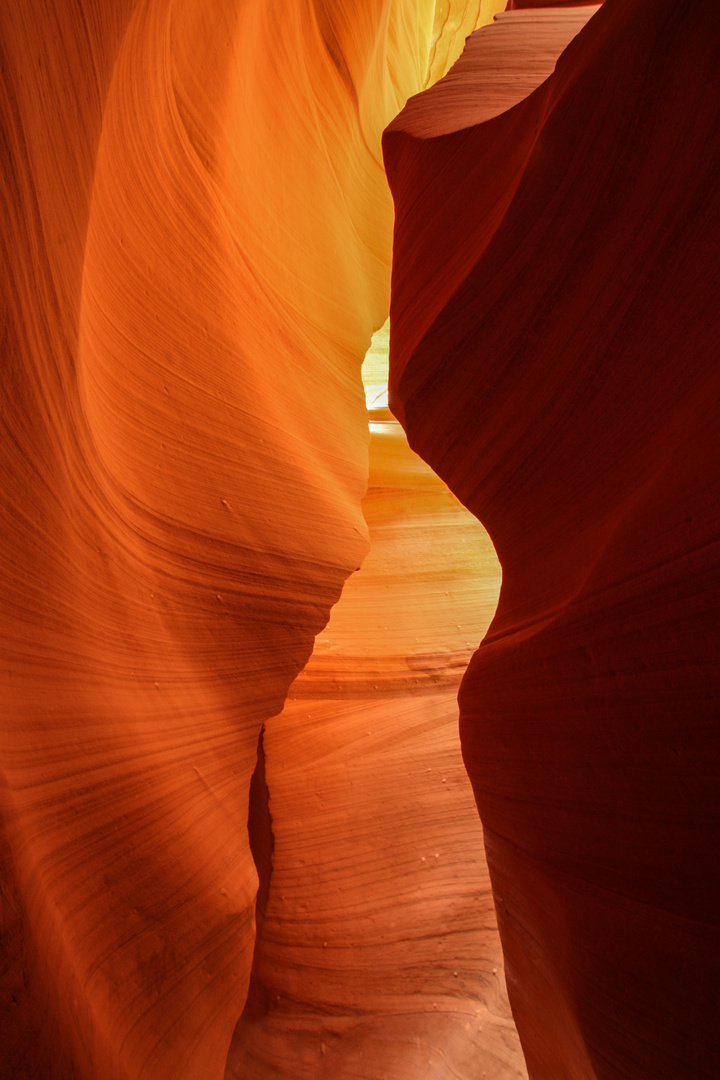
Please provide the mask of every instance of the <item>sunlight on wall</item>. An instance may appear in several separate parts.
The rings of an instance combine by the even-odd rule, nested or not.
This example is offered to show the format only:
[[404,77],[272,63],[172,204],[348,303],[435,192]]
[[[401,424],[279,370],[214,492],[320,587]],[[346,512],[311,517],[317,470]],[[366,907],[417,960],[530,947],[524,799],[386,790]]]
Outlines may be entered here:
[[369,411],[388,408],[389,333],[389,318],[381,328],[374,333],[362,367],[362,376],[366,399],[366,406]]

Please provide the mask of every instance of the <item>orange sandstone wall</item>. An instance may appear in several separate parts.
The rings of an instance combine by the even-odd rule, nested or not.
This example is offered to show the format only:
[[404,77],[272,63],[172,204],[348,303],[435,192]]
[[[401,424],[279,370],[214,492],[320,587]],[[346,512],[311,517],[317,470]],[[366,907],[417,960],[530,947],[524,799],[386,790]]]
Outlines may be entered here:
[[[720,543],[717,282],[720,271],[720,18],[712,5],[661,0],[606,0],[539,89],[507,112],[477,119],[439,85],[412,103],[385,134],[385,160],[396,204],[391,350],[391,405],[404,420],[411,444],[487,526],[503,566],[503,584],[496,616],[463,681],[460,695],[462,747],[483,823],[514,1014],[532,1080],[707,1079],[720,1071],[717,1036],[718,628]],[[477,32],[476,56],[489,41],[495,27]]]
[[519,1079],[527,1075],[505,992],[501,954],[479,820],[461,757],[457,728],[457,687],[475,643],[483,636],[495,609],[500,581],[498,564],[486,531],[407,445],[402,429],[382,404],[371,409],[370,484],[363,504],[372,546],[361,570],[350,578],[309,663],[294,684],[282,715],[267,720],[263,738],[272,835],[272,869],[257,942],[251,994],[229,1056],[227,1079],[270,1076],[290,1080],[355,1077],[359,1080],[414,1080],[421,1077]]
[[0,441],[2,717],[0,740],[3,969],[2,1076],[107,1079],[222,1076],[231,1033],[244,1005],[252,961],[257,876],[247,841],[248,791],[262,721],[278,713],[349,573],[359,567],[368,546],[360,505],[367,477],[367,431],[359,368],[372,330],[386,318],[392,209],[380,158],[379,131],[425,80],[433,39],[432,3],[282,4],[184,0],[25,2],[0,12],[2,166],[2,309],[3,403]]

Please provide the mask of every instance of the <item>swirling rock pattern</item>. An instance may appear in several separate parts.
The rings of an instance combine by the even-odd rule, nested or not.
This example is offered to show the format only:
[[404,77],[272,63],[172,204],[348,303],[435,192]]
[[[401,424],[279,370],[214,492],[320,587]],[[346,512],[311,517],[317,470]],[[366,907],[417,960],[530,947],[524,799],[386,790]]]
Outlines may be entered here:
[[[408,8],[402,25],[380,5],[365,4],[349,26],[340,10],[286,8],[280,21],[270,5],[180,2],[58,3],[3,6],[3,331],[4,395],[2,448],[3,714],[1,741],[6,1015],[2,1070],[8,1077],[201,1077],[222,1076],[230,1036],[244,1003],[253,951],[256,874],[246,839],[248,792],[261,720],[278,712],[348,574],[368,549],[360,502],[366,485],[367,431],[359,367],[371,329],[386,316],[391,208],[377,149],[378,131],[419,81],[418,22]],[[410,58],[391,73],[392,51]]]
[[397,210],[391,317],[391,405],[404,420],[411,444],[488,527],[504,571],[497,617],[465,676],[460,694],[462,747],[482,818],[505,955],[510,998],[532,1079],[709,1078],[718,1074],[717,812],[719,539],[718,280],[720,249],[720,18],[710,5],[666,0],[606,0],[539,89],[509,111],[470,127],[435,88],[392,124],[383,144]]
[[371,334],[387,313],[392,211],[379,148],[380,131],[436,65],[455,54],[459,29],[478,17],[478,4],[457,3],[437,28],[433,3],[238,3],[227,0],[29,0],[0,10],[3,408],[0,440],[2,717],[0,729],[3,1004],[0,1073],[13,1078],[112,1080],[221,1077],[232,1032],[244,1006],[253,962],[257,875],[247,837],[249,791],[261,723],[278,712],[347,578],[368,550],[360,505],[367,479],[367,428],[359,368]]
[[361,570],[349,580],[310,661],[293,686],[283,714],[266,722],[263,742],[273,836],[272,873],[258,939],[250,1004],[236,1032],[227,1077],[268,1076],[308,1080],[327,1077],[405,1080],[419,1076],[519,1078],[526,1075],[504,988],[502,963],[477,811],[462,763],[457,730],[457,687],[475,643],[482,637],[495,610],[500,570],[487,534],[422,461],[410,451],[399,424],[382,404],[371,410],[370,485],[363,504],[372,546]]

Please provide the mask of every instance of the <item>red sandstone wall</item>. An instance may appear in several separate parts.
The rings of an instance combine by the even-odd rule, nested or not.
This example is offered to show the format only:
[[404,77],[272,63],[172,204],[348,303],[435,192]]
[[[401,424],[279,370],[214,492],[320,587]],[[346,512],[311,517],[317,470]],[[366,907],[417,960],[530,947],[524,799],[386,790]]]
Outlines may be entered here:
[[720,20],[713,5],[655,0],[607,0],[540,88],[514,109],[472,127],[438,87],[413,102],[385,134],[385,159],[396,204],[391,353],[392,405],[405,422],[411,443],[487,526],[502,562],[503,582],[498,613],[464,680],[460,696],[463,751],[484,825],[513,1009],[532,1079],[709,1078],[718,1074],[717,965],[718,555],[718,281],[720,244]]

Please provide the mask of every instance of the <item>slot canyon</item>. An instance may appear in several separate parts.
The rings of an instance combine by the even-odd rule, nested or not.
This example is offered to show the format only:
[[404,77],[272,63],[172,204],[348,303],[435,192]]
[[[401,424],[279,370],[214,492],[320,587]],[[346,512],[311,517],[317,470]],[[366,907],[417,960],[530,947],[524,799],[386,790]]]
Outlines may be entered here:
[[0,398],[0,1080],[716,1080],[720,1073],[719,829],[720,601],[720,9],[704,0],[83,0],[21,0],[0,6],[2,394]]

